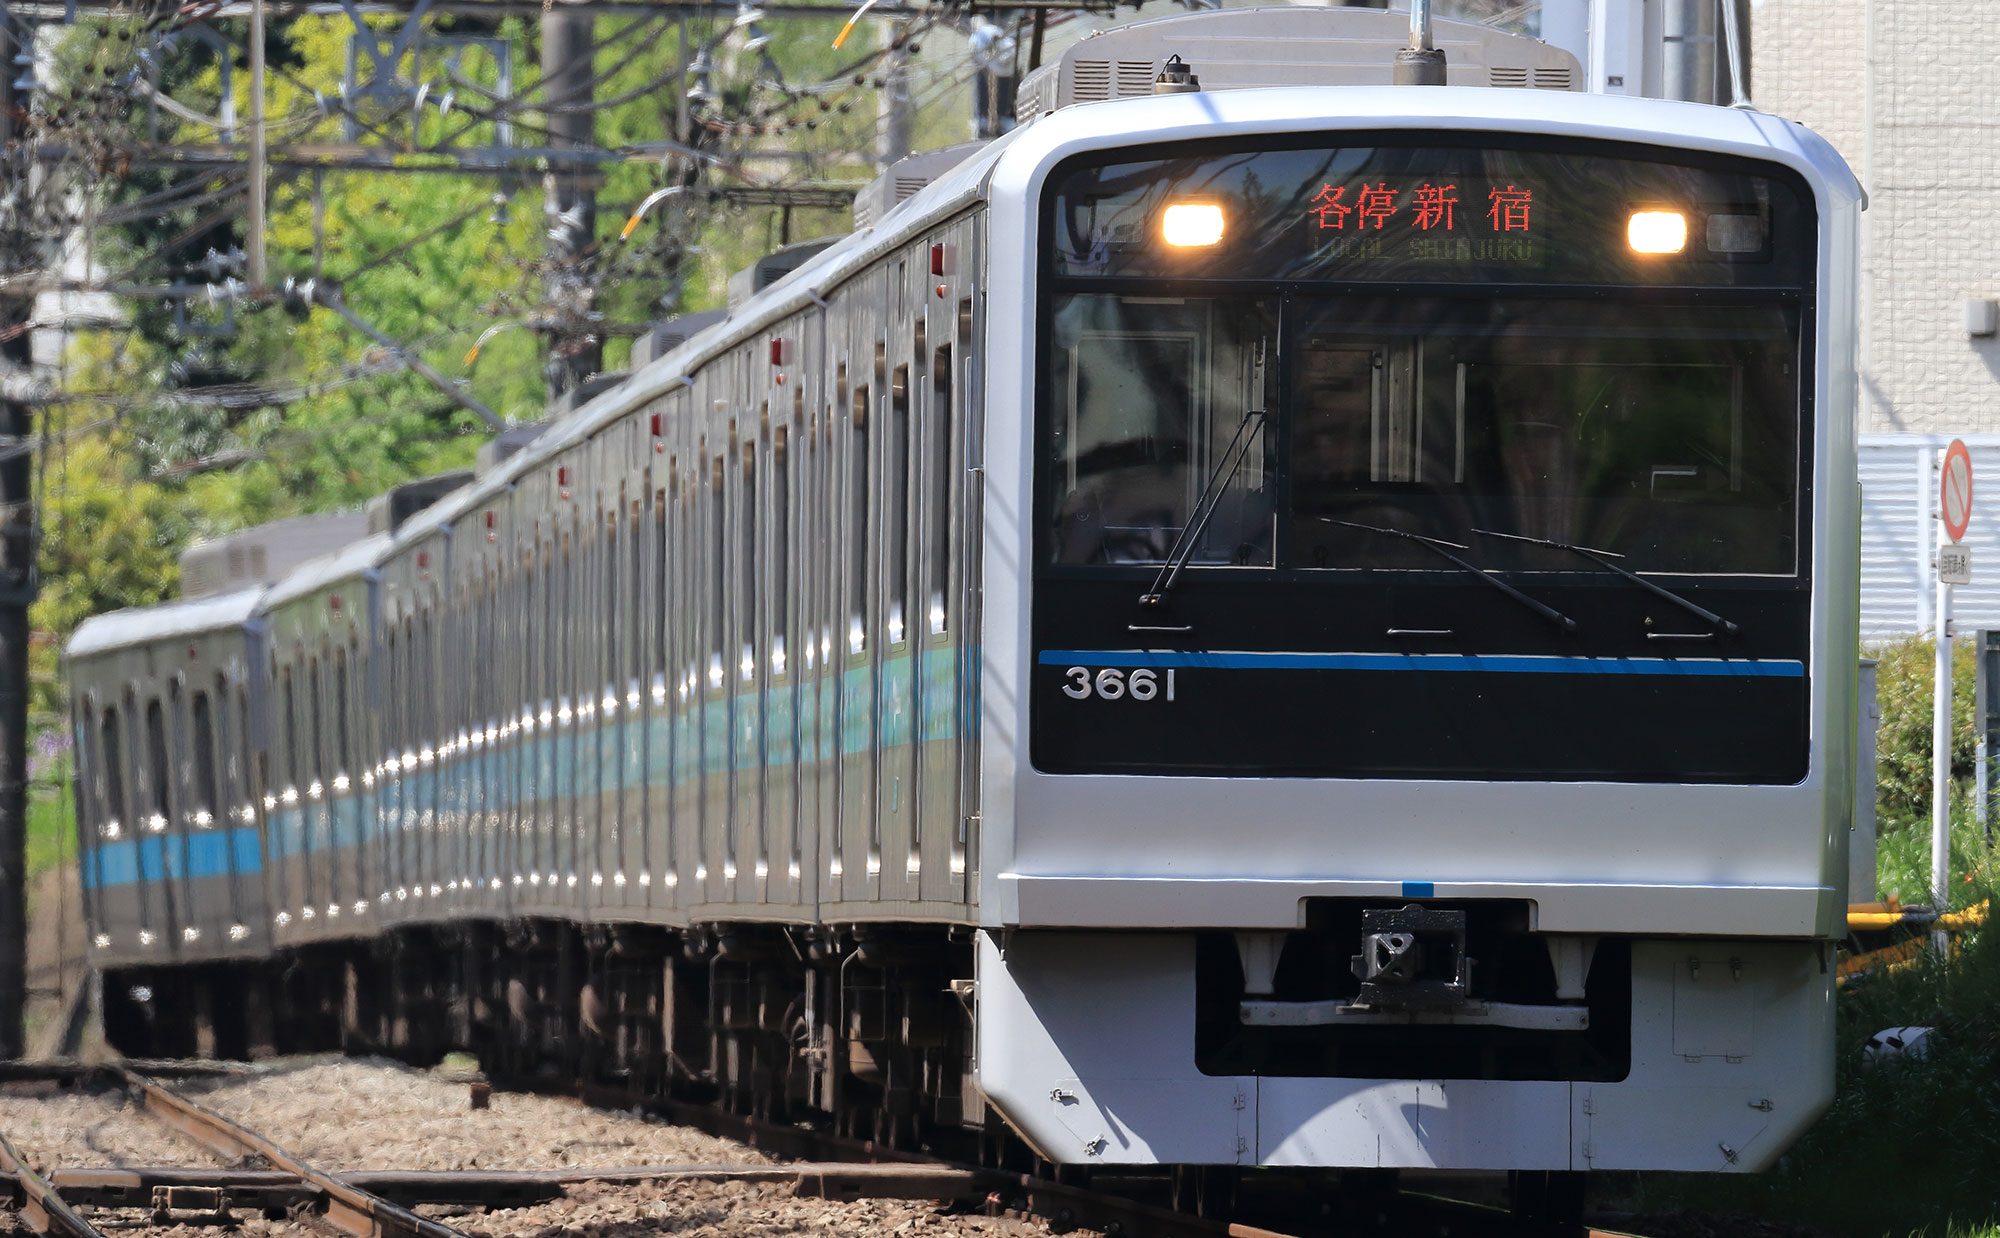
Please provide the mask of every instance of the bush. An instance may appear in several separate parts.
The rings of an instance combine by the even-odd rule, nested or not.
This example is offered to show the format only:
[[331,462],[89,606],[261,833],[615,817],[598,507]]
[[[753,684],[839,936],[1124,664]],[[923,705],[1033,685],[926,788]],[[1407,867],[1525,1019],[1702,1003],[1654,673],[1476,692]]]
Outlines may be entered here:
[[[1877,697],[1881,712],[1877,743],[1877,826],[1882,836],[1913,827],[1928,831],[1931,814],[1931,781],[1934,642],[1913,636],[1871,651],[1877,659]],[[1974,774],[1977,743],[1974,692],[1976,653],[1969,640],[1955,643],[1953,668],[1952,771],[1955,780],[1969,786]]]

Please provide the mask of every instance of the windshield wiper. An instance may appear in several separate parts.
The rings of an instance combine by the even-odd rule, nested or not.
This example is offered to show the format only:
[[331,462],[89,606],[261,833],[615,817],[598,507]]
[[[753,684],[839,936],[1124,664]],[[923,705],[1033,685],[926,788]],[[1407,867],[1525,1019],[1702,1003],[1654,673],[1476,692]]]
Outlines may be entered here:
[[1734,635],[1740,631],[1739,626],[1692,601],[1634,573],[1610,560],[1625,557],[1616,553],[1548,539],[1475,528],[1471,531],[1476,535],[1526,543],[1573,553],[1639,586],[1695,615],[1723,633]]
[[1196,501],[1189,520],[1175,540],[1151,586],[1138,600],[1142,606],[1157,608],[1164,606],[1168,596],[1197,547],[1201,533],[1219,505],[1222,495],[1242,463],[1255,437],[1250,431],[1253,424],[1261,424],[1265,414],[1262,410],[1252,409],[1247,411]]
[[1504,593],[1556,625],[1567,634],[1578,630],[1575,621],[1484,570],[1452,553],[1452,550],[1470,550],[1467,546],[1398,529],[1324,517],[1314,517],[1318,521],[1382,535],[1406,539],[1420,544],[1459,568]]

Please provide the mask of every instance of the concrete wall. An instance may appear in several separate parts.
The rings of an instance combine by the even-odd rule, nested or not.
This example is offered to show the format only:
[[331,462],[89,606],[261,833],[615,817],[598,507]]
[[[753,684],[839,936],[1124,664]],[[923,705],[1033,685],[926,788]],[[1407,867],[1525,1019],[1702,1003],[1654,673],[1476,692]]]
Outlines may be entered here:
[[1753,98],[1760,109],[1805,123],[1831,140],[1850,161],[1871,197],[1863,231],[1862,432],[1969,433],[2000,431],[2000,340],[1967,337],[1962,306],[1967,299],[2000,299],[2000,20],[2000,7],[1987,0],[1757,0],[1753,9]]

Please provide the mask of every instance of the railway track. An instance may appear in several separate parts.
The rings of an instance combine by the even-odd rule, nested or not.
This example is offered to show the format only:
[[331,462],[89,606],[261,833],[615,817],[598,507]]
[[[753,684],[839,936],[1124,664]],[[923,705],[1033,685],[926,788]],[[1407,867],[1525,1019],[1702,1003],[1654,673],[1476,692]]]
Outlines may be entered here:
[[[376,1238],[474,1238],[447,1220],[421,1214],[417,1208],[504,1210],[544,1205],[587,1183],[616,1188],[693,1182],[786,1187],[800,1197],[833,1201],[924,1200],[981,1212],[1041,1217],[1057,1229],[1167,1238],[1286,1238],[1277,1231],[1195,1217],[1079,1186],[893,1151],[800,1128],[751,1121],[698,1106],[672,1105],[667,1116],[795,1159],[771,1165],[684,1164],[543,1170],[365,1171],[335,1172],[310,1163],[276,1140],[174,1089],[165,1079],[128,1065],[99,1068],[59,1065],[52,1068],[0,1070],[0,1080],[60,1081],[78,1088],[113,1088],[129,1098],[138,1112],[219,1158],[223,1166],[63,1166],[42,1175],[0,1132],[0,1174],[10,1179],[20,1222],[35,1233],[71,1238],[98,1238],[100,1213],[116,1214],[118,1233],[130,1232],[132,1211],[147,1213],[155,1225],[228,1225],[241,1213],[308,1218],[346,1234]],[[580,1099],[603,1102],[614,1098],[600,1092]],[[186,1078],[193,1072],[160,1070]]]
[[[287,1218],[362,1238],[476,1238],[485,1230],[461,1228],[502,1212],[553,1205],[581,1188],[640,1191],[686,1184],[775,1189],[801,1199],[832,1201],[931,1201],[964,1213],[1039,1218],[1054,1231],[1155,1238],[1275,1238],[1357,1226],[1315,1198],[1268,1197],[1241,1209],[1269,1226],[1200,1216],[1163,1206],[1144,1195],[1167,1185],[1160,1179],[1066,1181],[1047,1174],[1012,1172],[891,1148],[858,1138],[610,1088],[527,1081],[506,1085],[508,1091],[563,1096],[604,1111],[640,1112],[783,1158],[775,1163],[686,1163],[528,1169],[354,1169],[315,1164],[271,1136],[175,1088],[232,1072],[227,1068],[163,1062],[92,1067],[70,1064],[0,1067],[0,1083],[35,1080],[116,1094],[138,1120],[158,1126],[217,1159],[219,1165],[62,1165],[40,1173],[0,1129],[0,1193],[11,1187],[19,1227],[60,1238],[96,1238],[108,1229],[131,1234],[136,1212],[157,1225],[233,1226],[243,1217]],[[1499,1210],[1392,1192],[1365,1204],[1376,1233],[1448,1233],[1456,1238],[1534,1232]],[[1571,1228],[1567,1235],[1612,1236]]]

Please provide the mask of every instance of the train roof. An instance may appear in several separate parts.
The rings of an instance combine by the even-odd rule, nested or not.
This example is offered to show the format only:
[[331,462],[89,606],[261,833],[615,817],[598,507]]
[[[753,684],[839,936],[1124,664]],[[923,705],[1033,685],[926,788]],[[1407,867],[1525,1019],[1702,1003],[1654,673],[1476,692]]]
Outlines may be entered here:
[[364,538],[340,550],[307,563],[283,580],[272,586],[265,596],[262,609],[269,611],[337,582],[352,579],[375,566],[391,549],[394,539],[392,534],[380,533]]
[[126,609],[93,616],[78,626],[64,650],[68,658],[88,657],[144,643],[246,626],[257,616],[265,590],[261,584],[229,593],[168,602],[152,607]]

